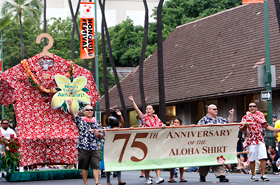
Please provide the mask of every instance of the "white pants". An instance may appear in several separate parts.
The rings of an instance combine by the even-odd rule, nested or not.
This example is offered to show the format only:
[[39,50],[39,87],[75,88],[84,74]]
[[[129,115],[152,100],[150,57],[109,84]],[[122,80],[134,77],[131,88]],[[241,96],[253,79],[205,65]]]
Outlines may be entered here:
[[249,161],[252,162],[256,160],[267,159],[267,151],[264,143],[260,141],[259,140],[259,144],[253,145],[248,146],[249,156]]

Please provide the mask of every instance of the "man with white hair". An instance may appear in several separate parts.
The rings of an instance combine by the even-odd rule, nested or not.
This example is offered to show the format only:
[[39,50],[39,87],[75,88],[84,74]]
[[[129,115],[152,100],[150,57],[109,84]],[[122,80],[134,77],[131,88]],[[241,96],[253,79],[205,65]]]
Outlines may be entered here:
[[[208,107],[208,114],[204,117],[198,122],[198,125],[204,125],[208,124],[210,125],[217,124],[232,123],[233,121],[233,117],[234,111],[233,107],[229,112],[229,114],[228,119],[217,116],[218,110],[217,111],[217,106],[213,104],[210,104]],[[226,171],[225,170],[223,166],[224,165],[217,165],[212,167],[216,177],[220,179],[220,182],[229,182],[229,181],[225,176]],[[203,167],[199,167],[200,181],[201,182],[206,182],[206,177],[209,171],[210,166],[201,166]]]
[[99,166],[100,154],[97,142],[98,137],[99,138],[103,138],[103,132],[99,132],[98,129],[102,129],[102,128],[99,123],[97,123],[94,117],[93,118],[94,112],[93,107],[90,105],[86,105],[83,110],[85,117],[80,117],[76,115],[72,106],[72,100],[68,98],[67,102],[69,106],[70,113],[72,117],[73,120],[77,126],[79,131],[79,138],[76,147],[78,150],[78,168],[81,169],[82,176],[84,183],[84,185],[88,185],[87,179],[89,166],[90,161],[93,169],[93,174],[95,181],[95,185],[101,185],[99,182]]

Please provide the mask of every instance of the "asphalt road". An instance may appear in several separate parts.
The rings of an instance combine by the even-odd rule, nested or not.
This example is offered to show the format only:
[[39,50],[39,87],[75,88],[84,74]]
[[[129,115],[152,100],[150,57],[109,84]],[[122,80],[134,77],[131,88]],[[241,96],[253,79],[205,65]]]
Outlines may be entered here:
[[[179,177],[174,179],[178,182],[176,183],[168,183],[169,177],[169,171],[163,171],[161,176],[166,180],[162,185],[181,184],[181,185],[186,184],[203,185],[218,184],[243,185],[260,184],[260,183],[268,185],[268,184],[279,185],[280,183],[280,175],[267,175],[270,181],[266,182],[258,181],[260,182],[250,182],[251,174],[227,174],[227,177],[230,181],[226,183],[220,183],[213,173],[209,173],[206,178],[206,182],[199,182],[199,174],[196,172],[185,172],[184,177],[188,182],[185,183],[179,182]],[[0,180],[0,185],[9,185],[13,184],[26,185],[33,185],[37,184],[44,185],[83,185],[82,179],[74,179],[60,180],[38,181],[16,182],[8,182],[4,179]],[[122,180],[126,182],[129,185],[144,185],[144,178],[139,177],[141,171],[127,171],[122,173]],[[117,185],[117,178],[111,177],[111,182],[113,185]],[[106,178],[100,178],[100,183],[106,185]],[[89,185],[94,185],[94,179],[92,178],[88,180]],[[156,172],[151,172],[151,175],[155,177],[155,173]],[[256,176],[260,178],[260,174]]]

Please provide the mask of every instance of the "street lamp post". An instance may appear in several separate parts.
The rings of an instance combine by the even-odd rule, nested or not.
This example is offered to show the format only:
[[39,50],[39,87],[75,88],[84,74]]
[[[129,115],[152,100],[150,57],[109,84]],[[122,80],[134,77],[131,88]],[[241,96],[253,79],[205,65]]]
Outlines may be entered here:
[[[3,39],[1,34],[1,41],[0,39],[1,47],[0,54],[1,68],[1,74],[3,71],[3,44],[6,40],[7,39]],[[4,118],[4,113],[5,115],[4,111],[5,113],[4,108],[4,107],[2,104],[2,121]]]
[[[94,0],[95,10],[95,20],[94,18],[95,22],[94,21],[95,25],[95,37],[94,35],[95,39],[95,65],[96,73],[95,71],[96,76],[95,80],[98,92],[99,90],[99,69],[98,65],[99,67],[98,58],[98,43],[97,26],[97,7],[96,0]],[[99,99],[96,103],[95,109],[96,107],[96,119],[97,121],[101,121],[100,106]]]
[[[270,51],[269,34],[269,27],[268,10],[268,0],[264,0],[264,17],[265,35],[265,50],[266,68],[265,78],[266,84],[266,89],[267,91],[271,91],[271,83],[272,79],[271,74],[270,57]],[[272,125],[272,100],[267,100],[267,120],[270,125]]]

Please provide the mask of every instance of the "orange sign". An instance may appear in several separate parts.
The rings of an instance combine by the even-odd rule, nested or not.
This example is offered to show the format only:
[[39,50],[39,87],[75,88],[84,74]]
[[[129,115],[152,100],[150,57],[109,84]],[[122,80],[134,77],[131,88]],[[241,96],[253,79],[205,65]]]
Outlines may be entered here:
[[94,3],[88,2],[81,2],[81,9],[80,28],[80,58],[83,59],[88,59],[93,58],[95,57],[94,30]]
[[253,4],[260,3],[264,3],[264,0],[242,0],[242,4]]

